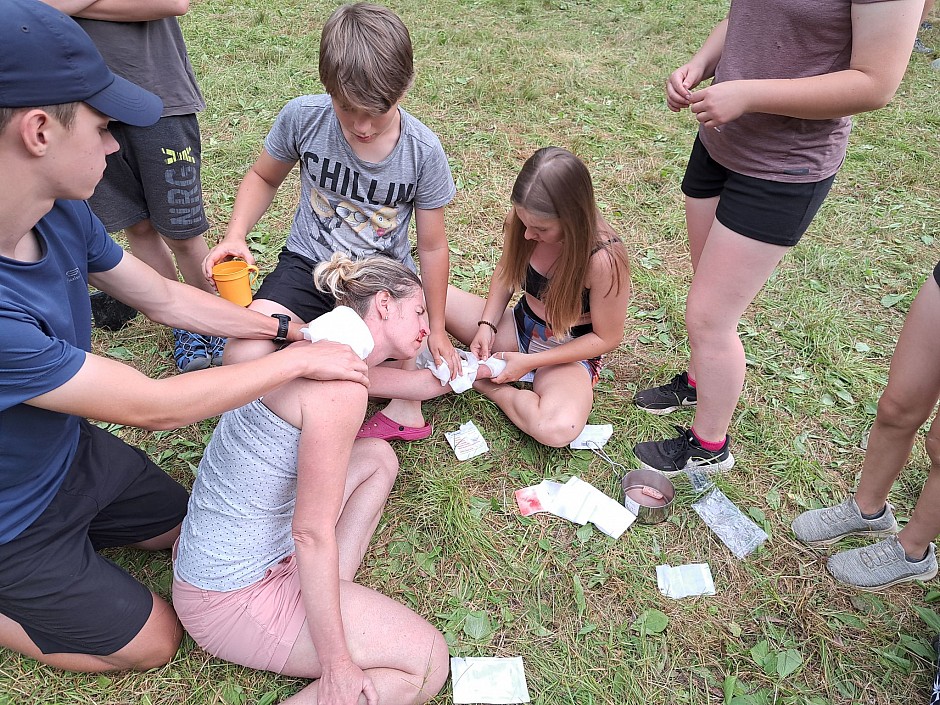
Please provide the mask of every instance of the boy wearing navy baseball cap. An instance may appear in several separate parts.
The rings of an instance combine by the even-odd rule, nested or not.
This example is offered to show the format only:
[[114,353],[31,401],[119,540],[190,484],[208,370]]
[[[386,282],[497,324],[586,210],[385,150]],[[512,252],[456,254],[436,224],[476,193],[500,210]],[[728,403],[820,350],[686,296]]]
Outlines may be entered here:
[[0,645],[65,670],[149,669],[167,663],[176,652],[183,632],[170,605],[96,551],[104,547],[131,546],[147,550],[169,549],[178,535],[187,500],[186,491],[143,454],[85,418],[151,429],[176,428],[242,405],[299,376],[367,384],[364,363],[346,347],[330,343],[299,343],[254,361],[153,381],[127,365],[91,353],[90,283],[159,322],[211,335],[300,341],[300,328],[234,305],[202,291],[164,278],[114,243],[85,202],[104,172],[106,155],[118,148],[108,131],[109,119],[145,127],[161,117],[159,98],[112,73],[89,38],[73,20],[38,0],[4,0],[0,36],[0,295]]

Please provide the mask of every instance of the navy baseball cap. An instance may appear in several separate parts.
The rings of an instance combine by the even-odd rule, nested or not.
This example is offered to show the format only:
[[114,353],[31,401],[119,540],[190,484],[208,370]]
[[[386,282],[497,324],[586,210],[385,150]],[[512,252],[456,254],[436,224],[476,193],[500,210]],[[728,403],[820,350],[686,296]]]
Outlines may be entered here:
[[82,101],[111,118],[135,126],[150,126],[162,116],[163,103],[156,95],[112,73],[92,41],[77,23],[66,15],[38,0],[2,0],[2,20],[0,24],[0,107],[11,108],[53,105]]

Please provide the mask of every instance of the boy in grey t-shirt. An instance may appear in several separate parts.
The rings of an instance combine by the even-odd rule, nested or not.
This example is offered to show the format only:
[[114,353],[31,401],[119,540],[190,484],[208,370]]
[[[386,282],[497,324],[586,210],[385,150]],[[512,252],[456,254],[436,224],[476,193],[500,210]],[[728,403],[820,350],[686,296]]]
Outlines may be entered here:
[[374,254],[383,254],[414,267],[411,260],[408,228],[413,211],[439,209],[451,200],[455,190],[446,157],[438,139],[430,130],[404,110],[397,107],[400,135],[391,153],[382,162],[372,163],[361,158],[345,138],[329,95],[296,97],[283,108],[265,141],[265,152],[276,160],[292,164],[300,161],[301,188],[300,201],[286,245],[287,249],[316,261],[328,260],[334,252],[345,252],[357,259]]
[[[414,213],[430,330],[427,346],[438,364],[446,360],[451,370],[460,370],[460,361],[444,329],[444,312],[449,269],[449,255],[442,208],[454,198],[455,187],[442,146],[432,132],[398,105],[414,78],[412,47],[408,31],[398,16],[386,8],[360,2],[337,9],[325,24],[321,37],[319,72],[328,94],[295,98],[283,108],[264,143],[264,150],[240,184],[226,236],[206,257],[203,273],[211,280],[213,265],[234,256],[255,263],[246,241],[248,234],[272,202],[278,188],[297,162],[300,166],[301,195],[290,233],[275,270],[267,276],[250,307],[266,314],[307,322],[332,309],[335,302],[312,285],[312,268],[338,251],[356,258],[383,253],[414,268],[408,238],[408,226]],[[394,400],[364,424],[360,435],[392,440],[418,440],[431,434],[418,402]],[[225,354],[226,363],[260,356],[274,349],[271,344],[239,339],[230,342]]]

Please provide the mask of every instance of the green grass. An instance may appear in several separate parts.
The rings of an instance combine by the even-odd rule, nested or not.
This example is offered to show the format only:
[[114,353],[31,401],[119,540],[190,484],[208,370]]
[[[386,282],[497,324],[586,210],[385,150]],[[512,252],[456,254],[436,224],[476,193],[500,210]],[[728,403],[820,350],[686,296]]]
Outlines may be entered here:
[[[666,524],[633,528],[618,541],[551,517],[520,518],[511,495],[518,487],[576,474],[617,498],[620,472],[588,453],[541,448],[515,430],[494,406],[472,392],[426,405],[436,433],[427,442],[397,446],[403,470],[360,576],[362,581],[411,606],[445,632],[453,655],[522,655],[533,702],[544,704],[692,703],[697,704],[905,703],[923,701],[932,673],[925,610],[939,595],[936,582],[865,596],[838,587],[827,577],[822,555],[795,544],[787,527],[797,512],[841,497],[857,482],[865,437],[903,318],[914,294],[937,260],[938,201],[935,197],[940,76],[916,55],[895,100],[884,110],[857,118],[845,167],[808,235],[784,262],[740,324],[749,364],[745,389],[732,426],[738,465],[720,482],[727,495],[769,532],[767,545],[742,562],[734,558],[691,511],[692,492],[680,481],[676,511]],[[682,310],[690,276],[679,185],[694,133],[693,119],[666,110],[662,89],[667,73],[687,59],[726,9],[727,3],[653,0],[494,0],[422,2],[392,1],[412,31],[419,77],[404,106],[440,134],[460,190],[447,212],[454,284],[482,291],[497,256],[509,188],[523,160],[540,145],[557,144],[578,152],[591,168],[602,209],[631,250],[634,288],[625,341],[610,358],[611,375],[598,386],[592,421],[616,426],[607,452],[630,468],[633,443],[670,432],[673,420],[644,415],[628,403],[635,390],[675,374],[687,357]],[[236,189],[278,110],[290,97],[319,90],[315,60],[320,27],[335,5],[317,1],[201,0],[184,21],[190,52],[210,106],[201,118],[205,149],[204,184],[216,238],[224,228]],[[236,667],[206,656],[187,638],[174,662],[156,672],[99,677],[58,673],[7,652],[0,653],[0,705],[16,703],[271,703],[296,691],[304,682]],[[96,350],[118,356],[154,376],[173,374],[168,331],[142,321],[119,335],[96,333]],[[141,445],[171,473],[188,484],[214,421],[156,435],[120,428],[118,434]],[[719,594],[675,603],[659,595],[654,565],[709,561]],[[289,180],[252,240],[262,265],[270,268],[286,235],[296,198],[296,181]],[[472,417],[491,444],[490,454],[458,464],[442,434]],[[116,551],[111,555],[165,595],[171,576],[168,556]],[[891,498],[900,516],[908,517],[928,467],[921,444]],[[940,42],[937,31],[925,35],[927,45]],[[451,702],[449,684],[436,703]]]

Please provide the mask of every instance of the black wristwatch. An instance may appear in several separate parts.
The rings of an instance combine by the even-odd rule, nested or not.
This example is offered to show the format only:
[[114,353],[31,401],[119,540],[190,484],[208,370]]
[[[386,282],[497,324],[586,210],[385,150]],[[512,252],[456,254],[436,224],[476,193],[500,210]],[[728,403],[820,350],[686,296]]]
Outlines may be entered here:
[[273,341],[276,345],[281,346],[288,342],[287,336],[289,331],[289,324],[291,320],[290,316],[286,314],[280,314],[276,313],[271,315],[272,318],[276,318],[278,321],[278,329]]

